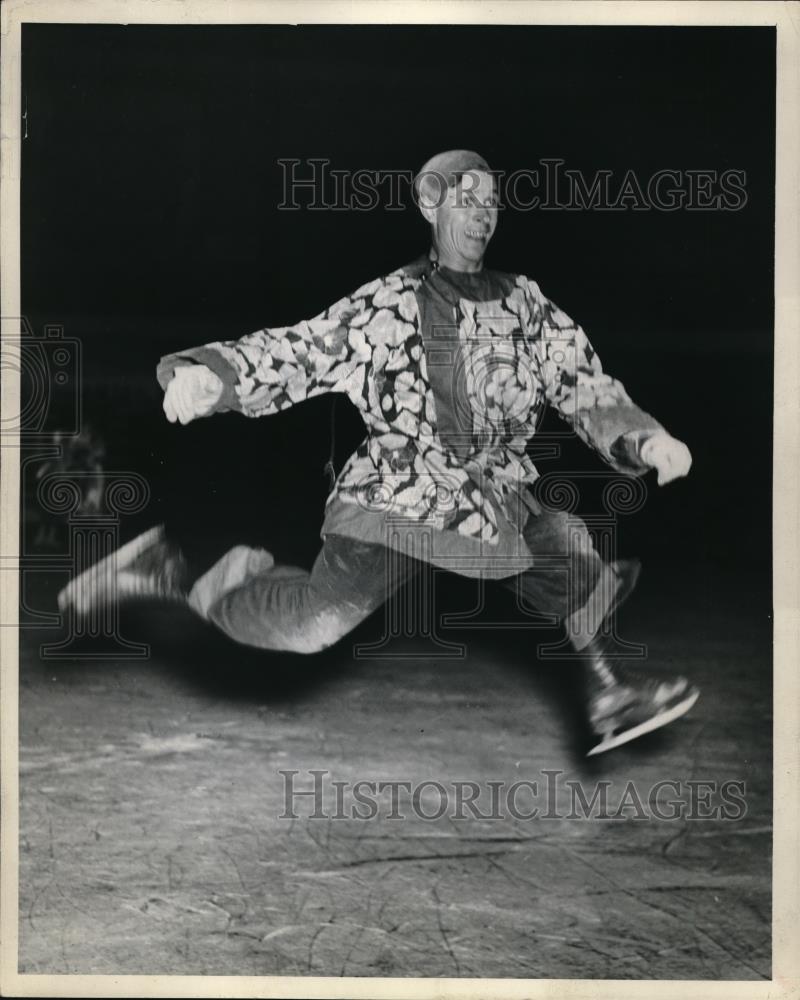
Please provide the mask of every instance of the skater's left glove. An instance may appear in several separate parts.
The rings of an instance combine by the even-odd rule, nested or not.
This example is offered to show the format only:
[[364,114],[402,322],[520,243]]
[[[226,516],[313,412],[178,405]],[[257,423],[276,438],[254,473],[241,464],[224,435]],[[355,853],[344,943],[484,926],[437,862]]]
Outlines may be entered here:
[[655,434],[644,441],[640,448],[640,459],[648,466],[657,470],[658,476],[657,480],[659,487],[677,478],[686,476],[691,468],[692,460],[689,448],[683,443],[665,432]]

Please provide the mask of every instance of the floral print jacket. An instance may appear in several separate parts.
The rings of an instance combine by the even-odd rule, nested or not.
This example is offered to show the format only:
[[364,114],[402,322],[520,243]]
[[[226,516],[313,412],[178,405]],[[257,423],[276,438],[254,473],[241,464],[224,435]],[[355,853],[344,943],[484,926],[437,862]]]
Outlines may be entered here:
[[509,488],[519,490],[539,475],[526,452],[545,404],[552,406],[615,470],[641,473],[635,447],[619,447],[624,435],[648,434],[662,427],[632,403],[622,384],[608,375],[582,329],[543,295],[535,282],[523,276],[507,276],[510,293],[495,301],[478,303],[460,298],[454,310],[470,405],[472,450],[466,461],[444,446],[438,434],[434,395],[429,380],[416,293],[426,269],[412,264],[366,284],[313,319],[288,327],[263,329],[235,341],[217,342],[162,357],[157,374],[164,389],[177,365],[202,362],[221,377],[226,388],[216,410],[234,410],[251,417],[273,414],[321,393],[344,393],[361,412],[368,436],[342,468],[330,497],[374,511],[383,511],[490,544],[498,540],[496,509],[502,509]]

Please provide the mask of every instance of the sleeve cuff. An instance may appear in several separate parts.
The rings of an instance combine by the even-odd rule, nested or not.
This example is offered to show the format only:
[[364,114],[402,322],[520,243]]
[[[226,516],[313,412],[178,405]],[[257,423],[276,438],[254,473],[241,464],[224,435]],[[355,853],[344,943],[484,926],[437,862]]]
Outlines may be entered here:
[[646,430],[634,431],[628,431],[618,436],[611,446],[610,451],[611,456],[618,465],[627,467],[633,472],[641,474],[647,471],[650,467],[640,459],[641,449],[646,440],[658,433],[664,433],[660,427]]
[[192,364],[204,365],[220,378],[223,384],[223,393],[213,412],[237,411],[241,413],[241,406],[235,390],[238,383],[238,373],[217,351],[208,347],[199,347],[162,357],[157,368],[157,378],[162,390],[166,389],[177,368]]

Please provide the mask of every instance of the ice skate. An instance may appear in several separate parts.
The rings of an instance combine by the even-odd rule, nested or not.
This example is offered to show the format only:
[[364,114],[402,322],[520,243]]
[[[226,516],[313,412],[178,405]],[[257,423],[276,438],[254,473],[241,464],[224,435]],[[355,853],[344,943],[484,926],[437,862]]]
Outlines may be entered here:
[[595,755],[606,752],[672,722],[690,710],[699,697],[699,689],[682,676],[659,677],[645,674],[620,663],[611,664],[601,656],[594,656],[590,664],[588,712],[590,725],[599,741],[588,751],[587,756]]
[[113,603],[141,599],[153,599],[185,602],[191,581],[187,562],[179,548],[166,539],[163,525],[159,525],[136,537],[73,579],[58,595],[58,607],[63,612],[72,607],[80,616]]

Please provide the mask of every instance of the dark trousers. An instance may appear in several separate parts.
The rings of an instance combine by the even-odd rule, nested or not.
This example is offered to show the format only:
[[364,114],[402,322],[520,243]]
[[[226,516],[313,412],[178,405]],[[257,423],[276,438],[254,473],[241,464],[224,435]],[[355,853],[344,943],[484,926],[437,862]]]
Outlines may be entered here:
[[[236,545],[196,582],[188,600],[193,609],[236,641],[261,648],[308,653],[318,651],[340,640],[392,596],[421,569],[421,563],[380,545],[337,535],[328,535],[311,570],[276,565],[267,551]],[[555,615],[564,625],[579,650],[595,635],[613,602],[619,584],[612,567],[605,565],[593,546],[588,530],[578,518],[557,512],[546,512],[530,518],[523,533],[528,549],[541,564],[501,582],[520,589],[525,605],[539,612]]]

